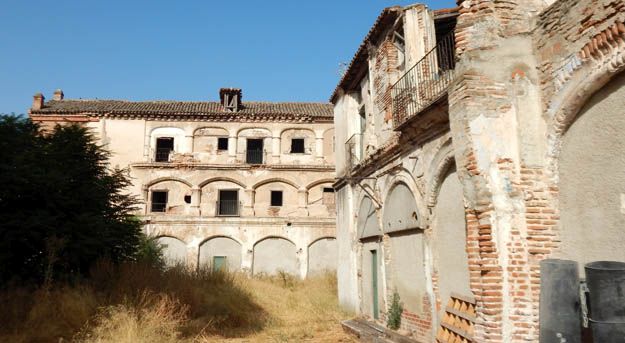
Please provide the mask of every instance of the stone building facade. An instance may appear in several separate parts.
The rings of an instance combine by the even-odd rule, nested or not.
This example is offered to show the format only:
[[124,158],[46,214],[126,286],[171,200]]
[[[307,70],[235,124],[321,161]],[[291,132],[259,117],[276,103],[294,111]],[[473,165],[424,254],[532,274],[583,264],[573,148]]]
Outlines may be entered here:
[[144,201],[138,214],[145,220],[145,231],[166,246],[165,253],[169,262],[183,262],[191,266],[206,265],[216,268],[271,274],[281,270],[303,277],[312,274],[336,269],[334,178],[333,114],[331,105],[316,103],[285,103],[243,102],[241,89],[221,89],[219,102],[185,102],[163,101],[136,102],[111,100],[72,100],[64,98],[62,91],[57,90],[52,100],[46,102],[41,94],[35,95],[30,117],[45,128],[54,124],[76,122],[88,126],[112,155],[110,161],[112,167],[128,168],[133,184],[129,191]]
[[420,341],[432,341],[451,293],[474,297],[477,308],[473,338],[478,342],[538,342],[540,275],[539,262],[547,257],[577,260],[581,270],[585,262],[600,260],[625,261],[625,139],[625,25],[625,2],[621,0],[520,0],[516,1],[462,0],[455,9],[433,11],[420,4],[384,9],[370,30],[331,97],[335,112],[336,148],[337,235],[339,246],[339,300],[344,306],[383,324],[394,292],[399,294],[404,304],[401,327]]

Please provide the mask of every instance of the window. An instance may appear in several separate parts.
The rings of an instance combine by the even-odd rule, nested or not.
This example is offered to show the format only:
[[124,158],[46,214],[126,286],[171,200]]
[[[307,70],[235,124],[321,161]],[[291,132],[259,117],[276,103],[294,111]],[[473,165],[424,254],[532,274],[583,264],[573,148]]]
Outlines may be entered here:
[[217,150],[220,151],[228,150],[228,137],[218,137],[217,146]]
[[291,153],[305,153],[305,142],[304,138],[293,138],[291,141]]
[[271,191],[271,206],[282,206],[283,204],[283,192],[281,191]]
[[167,205],[168,195],[167,191],[152,191],[151,196],[151,212],[166,212]]
[[322,202],[326,205],[331,205],[335,204],[335,192],[333,188],[329,187],[324,187],[323,190]]
[[239,209],[238,190],[219,190],[219,196],[217,204],[217,216],[239,216]]
[[360,133],[364,133],[366,131],[367,127],[366,113],[364,104],[362,104],[359,109],[360,129],[361,130]]
[[170,152],[174,150],[174,138],[170,137],[162,137],[156,139],[155,162],[169,162],[169,158]]
[[263,164],[263,139],[247,139],[246,163],[251,164]]
[[191,195],[185,195],[184,198],[185,203],[190,204],[191,202]]

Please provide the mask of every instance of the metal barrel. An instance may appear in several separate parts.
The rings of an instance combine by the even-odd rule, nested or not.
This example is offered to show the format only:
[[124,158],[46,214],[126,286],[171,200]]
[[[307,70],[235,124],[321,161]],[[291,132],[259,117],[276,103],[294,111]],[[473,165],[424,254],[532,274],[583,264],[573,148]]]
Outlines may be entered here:
[[593,337],[594,342],[617,343],[625,343],[625,263],[613,261],[596,261],[585,265],[586,278],[589,292],[590,314],[590,320]]
[[555,259],[546,259],[540,262],[540,273],[541,279],[539,313],[540,328],[539,331],[540,343],[559,343],[563,342],[572,343],[581,343],[581,313],[579,291],[579,283],[578,264],[574,261]]

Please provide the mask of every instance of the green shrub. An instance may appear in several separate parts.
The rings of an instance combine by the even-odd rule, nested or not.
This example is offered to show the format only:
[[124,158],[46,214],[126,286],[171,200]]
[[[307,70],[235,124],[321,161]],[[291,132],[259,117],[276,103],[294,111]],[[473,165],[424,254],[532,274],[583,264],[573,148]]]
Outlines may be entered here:
[[401,315],[403,311],[403,307],[400,302],[400,298],[399,294],[395,291],[392,298],[391,305],[388,311],[388,315],[387,324],[388,328],[395,330],[399,329],[401,322]]

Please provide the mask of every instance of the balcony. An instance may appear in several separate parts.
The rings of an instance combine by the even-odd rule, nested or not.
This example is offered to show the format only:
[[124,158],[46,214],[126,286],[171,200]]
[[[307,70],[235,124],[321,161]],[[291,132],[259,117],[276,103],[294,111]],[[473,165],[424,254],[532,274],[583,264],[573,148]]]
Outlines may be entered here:
[[240,204],[239,200],[221,200],[216,202],[216,216],[240,216]]
[[448,87],[452,79],[453,73],[455,66],[455,37],[453,32],[440,40],[435,47],[431,50],[418,62],[403,75],[391,88],[393,121],[393,126],[394,130],[400,130],[406,123],[447,94]]

